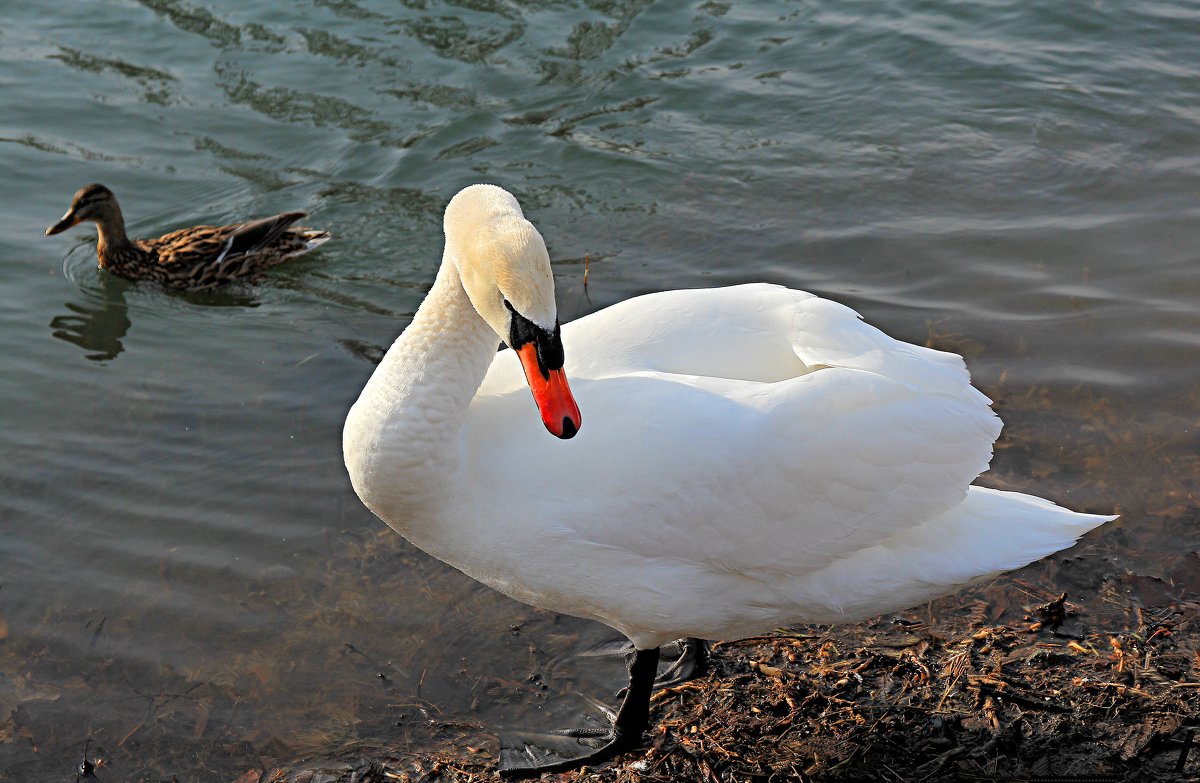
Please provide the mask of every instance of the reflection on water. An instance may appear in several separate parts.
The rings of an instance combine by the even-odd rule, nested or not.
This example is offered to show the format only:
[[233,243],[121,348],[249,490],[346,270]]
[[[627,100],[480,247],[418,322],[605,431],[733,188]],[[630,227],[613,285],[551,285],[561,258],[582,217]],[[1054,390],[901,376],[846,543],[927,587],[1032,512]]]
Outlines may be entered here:
[[86,351],[85,358],[94,361],[111,361],[124,350],[122,340],[131,326],[125,294],[130,284],[112,275],[104,275],[101,291],[101,301],[97,304],[68,302],[63,305],[70,313],[54,316],[49,325],[55,338],[77,345]]
[[[381,354],[417,307],[441,260],[441,208],[461,185],[488,180],[514,191],[549,243],[563,321],[646,291],[769,280],[841,300],[896,337],[960,351],[1007,425],[985,484],[1042,494],[1081,509],[1125,514],[1072,552],[1071,600],[1081,605],[1134,570],[1175,601],[1195,563],[1200,345],[1200,116],[1196,115],[1195,6],[1141,2],[1078,5],[789,2],[473,2],[153,0],[116,4],[86,1],[69,17],[17,2],[0,6],[0,179],[29,185],[0,214],[0,378],[0,444],[0,780],[69,780],[86,738],[111,764],[100,779],[237,780],[250,760],[319,752],[344,742],[424,742],[429,716],[446,723],[570,725],[584,695],[607,699],[621,669],[596,673],[569,658],[604,629],[512,604],[409,548],[364,510],[347,481],[339,448],[343,416]],[[251,287],[182,296],[96,272],[93,238],[69,251],[40,234],[82,182],[104,181],[120,192],[132,237],[303,208],[336,239]]]
[[136,283],[100,270],[95,281],[80,291],[80,302],[67,302],[62,305],[70,312],[54,316],[49,325],[53,337],[78,346],[87,352],[85,358],[92,361],[108,361],[116,358],[125,349],[122,341],[132,325],[126,294],[140,290],[158,295],[175,297],[179,301],[203,307],[229,307],[244,308],[257,307],[260,303],[250,285],[233,284],[211,292],[171,291],[157,284],[144,282]]

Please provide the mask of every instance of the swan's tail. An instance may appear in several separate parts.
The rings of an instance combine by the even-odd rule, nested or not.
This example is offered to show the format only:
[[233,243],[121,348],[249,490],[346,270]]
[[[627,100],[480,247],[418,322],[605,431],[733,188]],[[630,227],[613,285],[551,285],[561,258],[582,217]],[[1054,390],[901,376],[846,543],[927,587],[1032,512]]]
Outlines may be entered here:
[[1083,534],[1117,517],[1073,512],[1036,496],[971,486],[963,502],[926,523],[897,534],[875,546],[860,551],[808,576],[802,589],[814,610],[823,603],[828,615],[816,621],[849,621],[916,606],[959,587],[1030,563],[1073,545]]

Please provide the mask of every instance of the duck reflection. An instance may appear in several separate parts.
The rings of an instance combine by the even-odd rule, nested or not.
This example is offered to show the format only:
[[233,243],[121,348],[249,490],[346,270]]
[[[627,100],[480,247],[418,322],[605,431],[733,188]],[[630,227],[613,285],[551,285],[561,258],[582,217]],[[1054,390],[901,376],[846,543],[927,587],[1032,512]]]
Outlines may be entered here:
[[88,352],[84,357],[93,361],[111,361],[125,350],[122,341],[131,326],[127,294],[138,290],[165,293],[188,304],[203,307],[221,307],[244,308],[256,307],[261,304],[252,288],[229,286],[210,292],[167,291],[153,284],[138,284],[99,270],[94,285],[89,282],[81,292],[84,302],[67,302],[63,305],[70,313],[54,316],[49,325],[54,337],[76,345]]
[[68,302],[64,305],[70,313],[53,317],[49,325],[54,337],[75,344],[86,351],[85,358],[94,361],[107,361],[115,359],[124,349],[122,341],[131,325],[125,293],[131,288],[129,283],[110,275],[101,275],[99,288],[94,289],[95,300],[82,303]]

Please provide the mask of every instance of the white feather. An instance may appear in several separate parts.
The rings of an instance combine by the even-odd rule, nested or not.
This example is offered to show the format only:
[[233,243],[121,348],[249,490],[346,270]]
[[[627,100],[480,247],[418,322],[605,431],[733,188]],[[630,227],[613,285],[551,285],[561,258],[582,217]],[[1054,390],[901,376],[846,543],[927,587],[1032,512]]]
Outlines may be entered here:
[[[562,327],[566,367],[584,422],[578,436],[566,442],[549,437],[538,418],[519,364],[511,350],[493,354],[496,336],[480,318],[447,260],[425,304],[377,370],[347,420],[345,448],[352,479],[363,500],[391,526],[434,555],[520,601],[608,623],[645,649],[677,637],[734,638],[794,622],[851,620],[914,605],[985,575],[1015,568],[1065,547],[1110,517],[1075,514],[1031,496],[967,487],[987,466],[1001,425],[985,397],[971,386],[962,358],[893,340],[862,321],[848,308],[803,292],[763,284],[653,294],[629,300]],[[537,278],[521,269],[504,269],[503,280]],[[474,287],[493,273],[476,260]]]

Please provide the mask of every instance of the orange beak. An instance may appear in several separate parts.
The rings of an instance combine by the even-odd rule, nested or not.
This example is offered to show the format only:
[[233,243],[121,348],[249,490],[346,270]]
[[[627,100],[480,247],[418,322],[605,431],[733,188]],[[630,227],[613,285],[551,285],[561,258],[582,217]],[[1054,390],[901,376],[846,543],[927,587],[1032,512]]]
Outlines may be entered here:
[[525,375],[546,428],[555,436],[564,439],[572,438],[579,430],[581,423],[581,416],[578,406],[571,393],[565,373],[562,369],[543,371],[538,359],[536,343],[528,342],[516,351],[524,370]]

